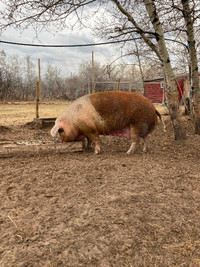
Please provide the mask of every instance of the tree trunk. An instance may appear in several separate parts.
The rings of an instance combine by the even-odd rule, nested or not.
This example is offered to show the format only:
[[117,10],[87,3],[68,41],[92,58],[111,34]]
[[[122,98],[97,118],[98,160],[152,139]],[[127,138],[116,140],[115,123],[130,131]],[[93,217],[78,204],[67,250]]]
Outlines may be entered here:
[[160,23],[159,19],[154,2],[153,0],[144,0],[144,2],[146,9],[148,13],[156,34],[156,37],[159,49],[163,63],[164,69],[165,71],[168,88],[168,102],[170,113],[170,119],[171,119],[174,131],[175,140],[187,139],[186,138],[186,131],[182,121],[181,122],[180,116],[178,98],[178,94],[177,87],[175,82],[175,78],[173,72],[168,52],[166,46],[164,38],[164,35],[161,23]]
[[195,133],[200,135],[200,86],[199,82],[198,65],[196,50],[195,45],[194,35],[193,22],[190,9],[189,2],[188,0],[181,0],[181,1],[183,8],[183,14],[186,26],[187,32],[188,44],[187,46],[189,53],[191,65],[192,88],[192,90],[194,103],[194,107],[195,125]]
[[138,48],[137,43],[138,42],[134,41],[135,42],[136,50],[136,55],[138,60],[140,73],[141,77],[142,85],[143,95],[145,96],[146,95],[145,91],[144,80],[144,76],[142,68],[142,66],[141,62]]
[[178,94],[176,85],[167,49],[165,43],[164,36],[161,24],[155,7],[154,0],[143,0],[148,13],[155,31],[155,34],[158,44],[157,46],[153,43],[151,41],[145,34],[145,33],[141,28],[136,22],[129,12],[124,9],[118,0],[112,0],[118,8],[127,18],[133,25],[137,31],[146,43],[156,54],[163,64],[165,70],[168,87],[168,92],[169,90],[168,96],[170,112],[170,116],[172,123],[174,131],[175,139],[176,140],[186,139],[186,132],[182,122],[180,118],[178,98]]

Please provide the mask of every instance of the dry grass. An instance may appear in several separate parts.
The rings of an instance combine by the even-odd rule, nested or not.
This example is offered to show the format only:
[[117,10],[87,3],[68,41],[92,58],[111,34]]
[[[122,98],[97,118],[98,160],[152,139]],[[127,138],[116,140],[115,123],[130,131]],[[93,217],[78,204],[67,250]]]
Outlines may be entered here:
[[[12,103],[1,103],[0,106],[0,125],[6,126],[19,125],[24,124],[28,122],[33,121],[34,118],[36,118],[36,108],[34,103],[16,102]],[[65,109],[68,104],[68,102],[55,102],[51,103],[41,103],[39,106],[39,117],[42,118],[47,118],[56,117]]]

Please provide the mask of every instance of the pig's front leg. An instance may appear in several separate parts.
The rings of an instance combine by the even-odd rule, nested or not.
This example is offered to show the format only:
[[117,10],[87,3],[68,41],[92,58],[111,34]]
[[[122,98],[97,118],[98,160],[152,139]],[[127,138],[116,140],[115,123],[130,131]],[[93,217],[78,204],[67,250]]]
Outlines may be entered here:
[[99,135],[96,131],[95,133],[88,133],[87,136],[90,141],[94,143],[94,150],[95,154],[99,154],[100,152],[100,144]]
[[83,139],[82,140],[82,150],[85,151],[87,150],[88,151],[92,149],[92,141],[87,137]]
[[94,140],[95,148],[95,154],[99,154],[100,152],[100,142],[99,137]]

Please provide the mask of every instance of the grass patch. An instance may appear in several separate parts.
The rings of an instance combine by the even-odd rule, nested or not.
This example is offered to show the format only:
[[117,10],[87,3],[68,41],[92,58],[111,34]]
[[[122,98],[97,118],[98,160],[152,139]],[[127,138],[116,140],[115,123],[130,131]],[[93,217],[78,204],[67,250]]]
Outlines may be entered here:
[[[28,122],[33,121],[34,118],[36,118],[36,108],[34,103],[24,103],[26,102],[21,103],[17,102],[17,103],[6,104],[2,103],[0,105],[0,125],[6,126],[19,125],[24,124]],[[39,106],[39,117],[42,118],[47,118],[56,117],[65,110],[65,109],[69,103],[70,102],[55,102],[53,103],[41,103]]]

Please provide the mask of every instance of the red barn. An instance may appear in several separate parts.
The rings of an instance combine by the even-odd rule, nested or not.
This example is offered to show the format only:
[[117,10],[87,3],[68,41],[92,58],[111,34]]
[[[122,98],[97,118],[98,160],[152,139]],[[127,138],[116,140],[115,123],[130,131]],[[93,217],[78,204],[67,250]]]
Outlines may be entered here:
[[[161,79],[147,80],[144,82],[145,96],[150,99],[153,103],[161,103],[166,100],[167,91],[166,86],[164,82],[164,79],[160,78]],[[184,85],[185,79],[183,78],[178,78],[176,79],[177,91],[178,89],[179,102],[181,101],[184,95]]]

